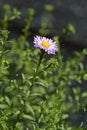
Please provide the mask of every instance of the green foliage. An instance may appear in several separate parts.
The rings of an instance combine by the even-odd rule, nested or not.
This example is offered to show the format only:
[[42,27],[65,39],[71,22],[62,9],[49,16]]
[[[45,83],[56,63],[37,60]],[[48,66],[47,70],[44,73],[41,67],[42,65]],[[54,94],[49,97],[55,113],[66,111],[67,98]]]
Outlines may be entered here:
[[4,9],[4,15],[2,21],[1,19],[2,28],[6,29],[10,23],[12,21],[17,18],[20,18],[20,13],[21,15],[20,11],[15,8],[11,9],[12,8],[8,5],[5,5],[3,9]]
[[[73,25],[69,25],[63,30],[63,34],[59,37],[55,36],[54,39],[58,45],[58,51],[55,55],[51,55],[44,54],[41,50],[31,47],[32,42],[29,42],[28,37],[31,34],[30,29],[35,12],[32,8],[28,10],[28,16],[25,21],[26,24],[23,30],[22,28],[23,34],[17,39],[10,39],[10,34],[8,30],[9,22],[19,17],[21,13],[16,9],[12,9],[8,4],[4,8],[5,11],[4,18],[1,20],[2,26],[0,33],[0,129],[5,130],[85,130],[83,122],[77,127],[72,125],[70,118],[78,113],[78,117],[80,111],[86,112],[87,104],[87,90],[83,90],[81,86],[83,82],[87,80],[87,69],[83,63],[84,59],[87,55],[87,49],[83,49],[82,52],[75,52],[72,58],[68,58],[64,62],[64,58],[61,52],[60,44],[60,40],[68,34],[75,32]],[[44,8],[47,12],[46,17],[42,18],[41,29],[39,32],[42,35],[48,35],[47,28],[48,23],[44,20],[49,20],[49,16],[54,7],[48,5]],[[77,83],[72,88],[73,82]]]

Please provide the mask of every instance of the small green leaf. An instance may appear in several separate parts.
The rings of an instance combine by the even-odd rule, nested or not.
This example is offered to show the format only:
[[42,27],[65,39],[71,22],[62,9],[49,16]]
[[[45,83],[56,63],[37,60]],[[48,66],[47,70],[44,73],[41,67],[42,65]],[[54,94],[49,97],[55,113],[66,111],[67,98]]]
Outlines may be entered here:
[[5,104],[0,104],[0,108],[3,109],[7,108],[9,107]]
[[31,116],[26,114],[23,114],[22,117],[29,120],[34,121],[36,120]]
[[6,102],[9,106],[11,105],[11,101],[7,96],[4,97]]

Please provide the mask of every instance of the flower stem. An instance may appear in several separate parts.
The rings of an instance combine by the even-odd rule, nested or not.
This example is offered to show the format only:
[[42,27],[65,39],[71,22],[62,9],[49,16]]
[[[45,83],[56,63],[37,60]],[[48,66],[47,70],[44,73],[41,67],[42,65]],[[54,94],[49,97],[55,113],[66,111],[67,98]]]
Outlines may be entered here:
[[41,50],[41,52],[37,66],[35,72],[33,76],[32,83],[30,89],[31,92],[32,90],[32,88],[36,77],[38,72],[38,70],[42,61],[43,57],[45,53],[45,51]]

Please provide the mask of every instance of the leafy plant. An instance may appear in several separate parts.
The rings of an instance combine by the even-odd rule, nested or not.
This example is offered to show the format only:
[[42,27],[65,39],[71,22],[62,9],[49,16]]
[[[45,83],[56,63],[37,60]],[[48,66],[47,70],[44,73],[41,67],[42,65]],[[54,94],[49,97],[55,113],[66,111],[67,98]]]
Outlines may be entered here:
[[[85,83],[87,79],[87,69],[83,63],[84,59],[87,55],[87,49],[83,49],[82,52],[75,52],[73,56],[68,58],[64,62],[64,58],[62,54],[62,50],[60,46],[61,42],[60,41],[68,34],[75,32],[74,28],[71,24],[66,27],[63,31],[61,36],[54,36],[53,39],[55,44],[57,44],[58,50],[54,55],[50,54],[45,50],[38,48],[33,47],[34,43],[28,38],[32,36],[30,29],[35,12],[32,8],[28,10],[28,18],[26,18],[26,24],[22,31],[23,33],[16,39],[10,39],[10,30],[8,32],[9,22],[19,17],[21,13],[16,9],[12,9],[8,4],[4,8],[5,12],[4,17],[1,21],[2,26],[0,32],[0,128],[4,130],[62,130],[86,130],[85,125],[84,127],[84,122],[80,122],[80,123],[77,127],[72,125],[72,120],[70,119],[76,115],[80,118],[79,116],[81,111],[86,113],[87,104],[86,100],[87,96],[87,91],[82,89],[83,80]],[[44,20],[41,24],[41,30],[39,30],[39,34],[44,35],[42,36],[48,35],[47,30],[47,24]],[[47,12],[46,19],[53,9],[52,6],[46,5],[45,9]],[[45,43],[42,45],[48,46],[51,41],[46,39]]]

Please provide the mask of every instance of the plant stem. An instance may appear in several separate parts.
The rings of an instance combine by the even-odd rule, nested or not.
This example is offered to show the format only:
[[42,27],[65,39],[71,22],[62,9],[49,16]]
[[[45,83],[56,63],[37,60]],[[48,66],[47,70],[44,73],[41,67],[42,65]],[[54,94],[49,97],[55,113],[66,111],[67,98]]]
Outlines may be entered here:
[[35,72],[33,76],[32,85],[31,83],[30,91],[32,91],[32,88],[36,77],[38,72],[38,70],[42,61],[43,57],[45,53],[42,49],[41,52],[37,66]]

